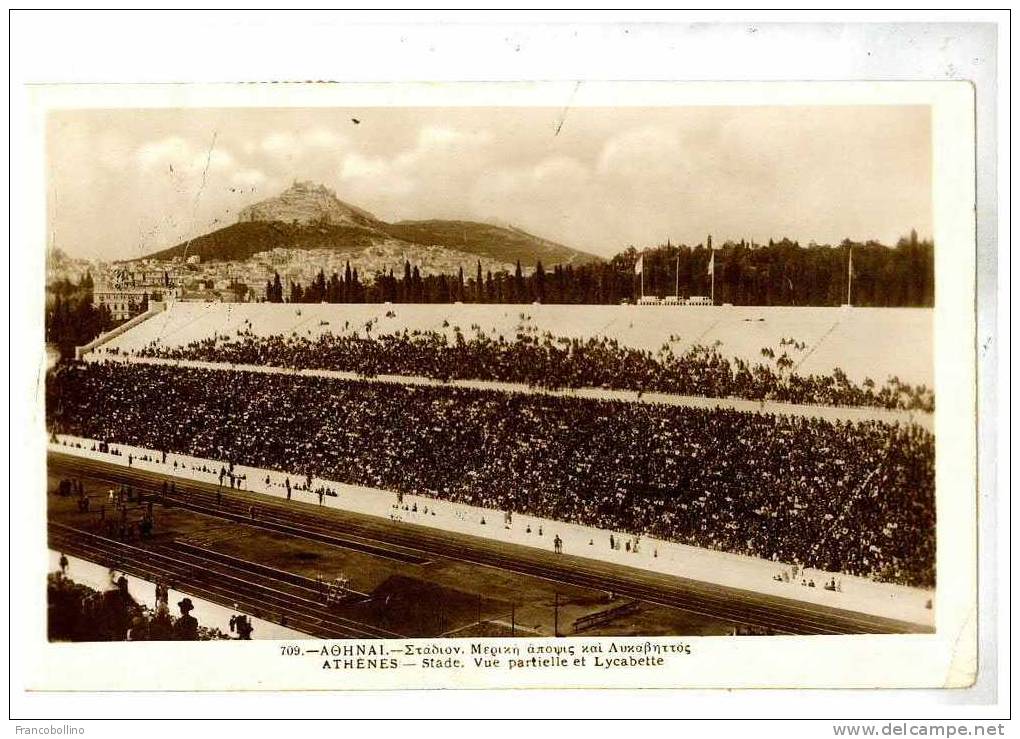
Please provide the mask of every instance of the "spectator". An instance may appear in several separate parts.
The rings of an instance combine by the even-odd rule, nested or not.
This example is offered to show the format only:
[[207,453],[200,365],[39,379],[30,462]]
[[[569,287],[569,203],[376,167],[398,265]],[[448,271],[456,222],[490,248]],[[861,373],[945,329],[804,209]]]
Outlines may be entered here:
[[177,640],[196,640],[198,637],[198,621],[190,614],[194,607],[190,598],[186,597],[177,603],[181,613],[181,615],[174,624],[174,638]]
[[926,587],[935,583],[934,435],[915,425],[868,421],[851,423],[813,418],[445,387],[405,386],[307,377],[136,364],[92,364],[63,367],[48,379],[47,394],[61,393],[62,403],[47,402],[49,426],[56,431],[119,444],[165,449],[180,454],[303,475],[565,521],[636,536],[643,535],[825,570]]
[[492,338],[476,327],[474,336],[466,339],[456,327],[452,344],[445,332],[417,331],[371,337],[358,334],[323,333],[314,339],[298,335],[256,336],[250,329],[238,330],[236,336],[214,336],[174,348],[154,342],[136,352],[138,356],[238,364],[266,365],[296,369],[322,369],[353,372],[368,377],[384,374],[420,375],[441,380],[470,379],[518,383],[549,388],[591,387],[713,397],[727,397],[836,406],[869,406],[934,412],[934,393],[925,386],[914,387],[893,376],[879,389],[871,379],[855,385],[839,367],[829,375],[799,375],[793,372],[794,363],[783,348],[804,352],[808,345],[788,337],[780,341],[780,356],[769,346],[760,351],[771,363],[751,365],[743,360],[725,358],[716,348],[696,345],[677,355],[668,344],[657,353],[624,346],[614,339],[596,336],[585,340],[534,334],[521,324],[513,341]]

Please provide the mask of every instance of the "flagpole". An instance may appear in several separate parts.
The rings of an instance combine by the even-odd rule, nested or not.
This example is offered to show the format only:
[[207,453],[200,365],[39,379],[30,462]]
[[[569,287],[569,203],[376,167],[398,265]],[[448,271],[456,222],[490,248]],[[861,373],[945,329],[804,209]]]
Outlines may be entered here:
[[715,305],[714,296],[715,268],[714,270],[714,250],[710,254],[711,274],[711,301],[713,305]]
[[643,287],[644,277],[643,262],[642,260],[641,279],[641,295],[642,299],[644,296],[644,292]]
[[679,253],[677,257],[676,278],[676,285],[675,296],[679,301],[679,263],[680,265]]
[[851,305],[851,287],[853,270],[852,269],[852,245],[848,247],[848,275],[847,298],[847,305]]

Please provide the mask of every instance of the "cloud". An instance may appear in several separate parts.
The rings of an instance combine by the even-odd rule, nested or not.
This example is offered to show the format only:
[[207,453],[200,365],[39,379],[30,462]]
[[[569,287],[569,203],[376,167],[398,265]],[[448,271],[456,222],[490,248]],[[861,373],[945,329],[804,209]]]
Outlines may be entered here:
[[585,235],[602,216],[600,209],[578,208],[577,203],[591,203],[599,198],[598,185],[589,167],[573,157],[555,155],[531,164],[480,173],[472,186],[469,201],[475,217],[485,221],[506,222],[557,240],[569,239],[571,243],[577,243],[579,235]]
[[318,127],[300,132],[276,131],[264,136],[259,145],[259,149],[264,153],[281,160],[299,160],[307,156],[321,156],[323,150],[331,150],[335,152],[346,147],[349,140],[344,136],[328,128]]
[[357,151],[349,151],[344,157],[338,171],[341,182],[340,189],[348,198],[363,202],[370,211],[389,214],[394,218],[415,217],[442,217],[463,216],[466,206],[463,193],[466,183],[491,160],[491,154],[488,150],[492,137],[486,132],[468,131],[442,126],[427,125],[421,128],[411,145],[391,156],[369,156]]
[[488,207],[503,201],[539,201],[543,207],[549,206],[549,197],[554,201],[564,198],[576,197],[579,189],[587,186],[591,179],[591,173],[585,166],[575,159],[563,156],[553,156],[530,165],[481,173],[477,178],[473,190],[473,199],[476,209]]
[[135,158],[142,171],[174,168],[175,171],[185,175],[196,171],[203,172],[207,169],[224,170],[235,166],[235,158],[229,151],[210,142],[210,148],[203,148],[178,136],[174,136],[143,144],[138,147]]
[[601,177],[620,178],[633,181],[661,180],[689,172],[694,158],[686,153],[678,135],[666,129],[654,127],[644,127],[625,132],[608,140],[602,150],[598,160],[597,170]]
[[268,179],[265,173],[258,169],[250,168],[239,170],[231,175],[230,181],[236,185],[243,187],[255,187],[266,183]]
[[357,152],[352,152],[345,157],[341,168],[340,177],[347,179],[355,179],[361,177],[376,177],[388,175],[392,168],[391,163],[383,157],[367,157]]
[[278,158],[290,159],[297,155],[300,151],[300,146],[296,136],[288,132],[274,132],[263,139],[260,146],[262,152]]
[[325,148],[329,149],[343,147],[347,145],[348,141],[347,137],[327,128],[313,128],[304,133],[302,137],[304,144],[311,148]]
[[162,167],[175,161],[182,165],[186,159],[190,159],[193,153],[190,144],[181,137],[175,136],[143,144],[137,148],[136,161],[142,168],[147,169]]

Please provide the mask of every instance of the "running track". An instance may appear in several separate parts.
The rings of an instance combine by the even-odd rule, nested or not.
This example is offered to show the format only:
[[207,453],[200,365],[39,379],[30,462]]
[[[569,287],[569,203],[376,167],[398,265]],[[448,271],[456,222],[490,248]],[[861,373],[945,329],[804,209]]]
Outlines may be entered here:
[[[874,633],[932,633],[929,629],[910,623],[717,585],[523,546],[495,542],[482,538],[364,515],[235,490],[223,491],[223,503],[216,503],[216,485],[193,481],[50,451],[48,461],[51,472],[118,484],[129,484],[145,492],[159,494],[164,480],[174,479],[177,493],[172,504],[202,514],[283,532],[295,536],[366,551],[369,547],[377,550],[373,555],[407,560],[441,558],[501,569],[566,584],[613,592],[619,596],[678,609],[716,619],[768,629],[780,633],[808,635]],[[253,504],[258,510],[257,520],[251,521],[246,513]]]

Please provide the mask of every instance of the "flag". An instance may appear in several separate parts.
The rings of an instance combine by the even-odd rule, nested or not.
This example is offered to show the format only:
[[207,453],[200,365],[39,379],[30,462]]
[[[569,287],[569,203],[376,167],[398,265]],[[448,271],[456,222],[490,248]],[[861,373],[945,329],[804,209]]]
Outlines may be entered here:
[[711,255],[707,270],[707,275],[714,275],[714,250]]
[[639,258],[635,264],[634,271],[635,274],[643,274],[643,255],[639,257]]

